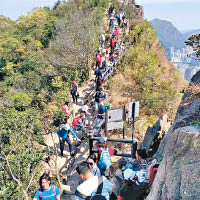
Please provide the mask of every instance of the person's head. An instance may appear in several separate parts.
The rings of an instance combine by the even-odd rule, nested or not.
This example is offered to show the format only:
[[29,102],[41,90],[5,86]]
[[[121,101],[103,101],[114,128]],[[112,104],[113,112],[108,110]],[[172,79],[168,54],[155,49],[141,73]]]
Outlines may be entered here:
[[85,161],[81,163],[77,166],[76,170],[77,172],[83,180],[85,180],[89,179],[92,175],[90,167],[88,162]]
[[85,119],[85,113],[81,113],[80,116],[81,119]]
[[104,90],[103,88],[100,88],[100,93],[103,94]]
[[86,100],[85,103],[85,105],[89,105],[90,104],[89,100]]
[[67,102],[66,100],[65,105],[69,106],[70,102],[68,100]]
[[48,190],[50,188],[51,180],[49,174],[45,173],[40,177],[39,182],[40,188],[44,190]]
[[93,155],[88,156],[87,161],[90,167],[90,169],[94,169],[93,168],[97,161],[97,157],[96,154],[91,154]]
[[130,170],[129,168],[125,170],[123,174],[125,180],[132,180],[130,181],[134,180],[135,176],[136,176],[136,172],[131,169]]
[[97,142],[97,146],[102,147],[106,147],[107,145],[106,140],[107,142],[107,138],[99,138]]
[[136,158],[139,160],[143,160],[147,158],[146,150],[144,149],[138,149],[136,152]]
[[99,103],[100,106],[103,106],[104,105],[104,101],[102,99]]
[[72,84],[75,84],[76,83],[75,80],[72,80]]
[[97,53],[100,53],[100,50],[98,48]]
[[66,117],[64,120],[64,124],[67,124],[68,123],[68,119]]

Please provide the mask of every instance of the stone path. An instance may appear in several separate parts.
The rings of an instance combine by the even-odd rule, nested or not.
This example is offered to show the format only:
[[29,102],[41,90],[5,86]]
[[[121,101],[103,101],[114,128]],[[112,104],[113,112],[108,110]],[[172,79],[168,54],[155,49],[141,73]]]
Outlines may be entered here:
[[[80,151],[75,157],[75,161],[73,169],[68,170],[67,168],[69,161],[70,155],[69,157],[68,147],[66,144],[64,152],[64,157],[57,156],[57,165],[60,170],[61,168],[61,173],[65,178],[65,182],[63,186],[64,192],[63,196],[60,198],[63,200],[73,200],[75,196],[69,194],[74,192],[81,181],[79,176],[74,170],[79,163],[83,161],[88,157],[89,153],[88,149],[89,145],[88,144],[88,140],[83,144],[79,145]],[[75,113],[79,113],[78,112],[83,105],[85,100],[88,98],[88,94],[92,92],[95,88],[95,77],[94,75],[90,75],[89,81],[88,81],[81,87],[78,90],[80,96],[77,104],[73,104],[73,109]],[[56,133],[52,134],[50,134],[46,136],[45,144],[46,143],[47,144],[49,149],[50,149],[54,148],[54,144],[55,145],[58,151],[58,156],[59,154],[59,140]],[[108,21],[108,18],[103,22],[106,23],[106,27],[108,27],[109,19]],[[116,162],[119,158],[113,157],[112,160]],[[52,160],[56,160],[56,156],[55,155],[51,157]],[[53,163],[49,162],[51,168],[51,164],[54,165],[56,164],[52,161],[52,162]],[[121,30],[120,29],[120,34],[122,34]],[[119,60],[119,56],[118,58],[115,60]],[[72,141],[74,140],[72,137]],[[117,25],[116,21],[115,24]]]

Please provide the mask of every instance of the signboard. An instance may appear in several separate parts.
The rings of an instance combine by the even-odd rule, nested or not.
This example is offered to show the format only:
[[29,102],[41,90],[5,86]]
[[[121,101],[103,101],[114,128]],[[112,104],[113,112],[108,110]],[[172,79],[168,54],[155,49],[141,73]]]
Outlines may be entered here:
[[108,117],[107,121],[108,123],[118,121],[123,121],[124,119],[124,107],[121,108],[113,109],[107,111],[107,115]]
[[135,102],[133,102],[129,103],[129,118],[135,118],[139,116],[139,101]]
[[124,121],[119,121],[117,122],[113,122],[107,123],[107,130],[112,130],[119,129],[123,129],[124,125]]

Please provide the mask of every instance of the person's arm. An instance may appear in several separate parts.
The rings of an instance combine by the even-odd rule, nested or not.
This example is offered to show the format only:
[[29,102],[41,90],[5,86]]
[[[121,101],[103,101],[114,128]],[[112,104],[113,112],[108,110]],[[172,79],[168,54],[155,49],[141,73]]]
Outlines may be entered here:
[[57,200],[61,200],[60,197],[60,190],[56,185],[56,196]]
[[75,132],[71,129],[69,129],[69,132],[78,140],[80,140],[77,136]]

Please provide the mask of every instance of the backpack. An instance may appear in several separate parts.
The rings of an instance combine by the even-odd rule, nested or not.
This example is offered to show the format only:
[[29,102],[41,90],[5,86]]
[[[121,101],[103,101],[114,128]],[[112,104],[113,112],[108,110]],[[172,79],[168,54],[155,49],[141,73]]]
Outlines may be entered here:
[[77,190],[76,189],[75,195],[85,200],[106,200],[105,196],[102,195],[101,192],[102,194],[103,184],[103,178],[102,176],[98,176],[98,186],[96,194],[93,196],[87,196],[87,197],[82,194]]
[[64,132],[65,132],[63,128],[65,126],[63,125],[62,124],[56,132],[59,138],[60,137],[61,137]]
[[53,185],[53,194],[50,196],[42,196],[42,190],[40,188],[40,194],[39,199],[42,200],[42,198],[45,198],[50,197],[51,200],[51,197],[56,196],[54,197],[58,196],[56,194],[56,185],[53,184],[52,187]]
[[72,126],[75,127],[76,127],[80,119],[79,115],[78,117],[75,117],[72,122]]
[[112,42],[112,46],[115,46],[116,41],[113,39]]
[[120,19],[120,14],[117,14],[116,17],[118,19]]
[[108,169],[111,165],[111,158],[108,148],[107,149],[101,148],[100,147],[101,151],[101,155],[100,158],[98,162],[100,168],[103,169]]

